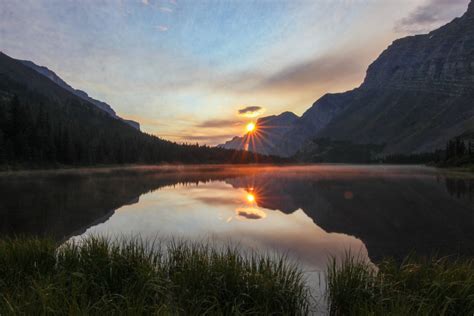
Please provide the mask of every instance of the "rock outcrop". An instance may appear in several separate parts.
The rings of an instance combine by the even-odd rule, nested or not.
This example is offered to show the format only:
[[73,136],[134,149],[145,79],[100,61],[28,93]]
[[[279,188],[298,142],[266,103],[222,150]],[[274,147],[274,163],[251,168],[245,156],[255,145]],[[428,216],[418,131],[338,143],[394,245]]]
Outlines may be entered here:
[[348,140],[359,143],[386,144],[385,153],[413,153],[428,152],[443,148],[448,140],[460,134],[474,126],[474,12],[472,1],[467,14],[428,34],[408,37],[396,41],[368,68],[367,75],[361,87],[350,93],[352,97],[345,110],[314,136],[325,137],[341,140]]

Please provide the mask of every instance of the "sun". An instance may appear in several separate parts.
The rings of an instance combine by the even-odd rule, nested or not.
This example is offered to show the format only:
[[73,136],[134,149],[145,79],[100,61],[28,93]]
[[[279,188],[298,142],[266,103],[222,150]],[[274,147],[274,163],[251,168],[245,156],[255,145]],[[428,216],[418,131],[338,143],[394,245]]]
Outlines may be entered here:
[[256,126],[255,124],[251,122],[252,123],[248,123],[246,126],[246,130],[249,132],[253,132],[255,130]]
[[255,197],[254,194],[248,193],[246,197],[248,202],[249,202],[251,203],[255,201]]

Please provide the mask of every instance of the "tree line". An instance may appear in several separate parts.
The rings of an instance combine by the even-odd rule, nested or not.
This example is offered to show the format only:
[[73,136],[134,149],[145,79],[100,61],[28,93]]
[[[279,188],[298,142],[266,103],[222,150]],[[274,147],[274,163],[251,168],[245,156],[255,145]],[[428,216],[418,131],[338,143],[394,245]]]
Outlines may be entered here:
[[474,164],[474,144],[472,135],[465,135],[454,138],[448,141],[445,152],[445,158],[441,163],[448,166],[459,166],[463,165]]
[[53,100],[45,96],[31,91],[20,96],[0,92],[0,165],[19,166],[120,164],[128,164],[137,163],[144,164],[181,162],[182,163],[240,163],[263,162],[282,162],[279,158],[257,155],[252,153],[195,145],[183,145],[163,140],[155,136],[140,132],[120,121],[110,117],[104,112],[75,98],[65,100]]
[[446,146],[446,160],[454,159],[458,159],[466,157],[471,157],[474,153],[474,142],[473,144],[471,140],[466,141],[464,140],[460,137],[456,137],[455,139],[448,141],[447,145]]
[[412,164],[416,163],[416,164],[420,163],[424,164],[429,163],[444,167],[468,165],[469,164],[474,164],[474,144],[472,134],[471,136],[466,134],[466,135],[459,136],[452,139],[447,142],[444,150],[437,150],[433,152],[412,154],[395,154],[384,157],[383,162],[386,163]]

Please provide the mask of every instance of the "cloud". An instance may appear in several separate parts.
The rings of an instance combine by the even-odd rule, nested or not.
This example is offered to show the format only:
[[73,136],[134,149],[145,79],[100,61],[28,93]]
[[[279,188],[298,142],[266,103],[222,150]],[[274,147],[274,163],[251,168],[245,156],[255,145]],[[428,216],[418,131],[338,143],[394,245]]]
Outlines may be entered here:
[[328,55],[299,63],[289,66],[263,80],[259,85],[258,88],[267,90],[284,91],[307,89],[311,87],[325,86],[332,83],[342,82],[355,76],[359,77],[361,72],[365,69],[366,65],[360,63],[358,58],[352,55]]
[[174,11],[170,8],[166,7],[160,7],[159,10],[163,12],[170,13]]
[[441,25],[446,23],[455,17],[461,15],[466,9],[469,0],[428,0],[428,2],[418,7],[406,17],[397,22],[395,26],[395,31],[399,32],[414,33],[426,33]]
[[147,5],[149,4],[149,0],[142,0],[142,2],[141,0],[142,4]]
[[235,134],[224,134],[220,135],[180,135],[179,137],[182,142],[200,142],[212,145],[222,143],[226,141],[235,137]]
[[196,127],[201,128],[225,128],[238,125],[242,123],[241,121],[232,120],[220,119],[215,119],[211,120],[207,120],[203,122],[196,124]]
[[238,110],[239,115],[246,117],[255,117],[260,115],[263,114],[264,110],[265,109],[259,106],[248,106],[244,108]]
[[163,25],[159,25],[156,27],[160,32],[164,32],[168,31],[169,27],[168,29],[168,26]]

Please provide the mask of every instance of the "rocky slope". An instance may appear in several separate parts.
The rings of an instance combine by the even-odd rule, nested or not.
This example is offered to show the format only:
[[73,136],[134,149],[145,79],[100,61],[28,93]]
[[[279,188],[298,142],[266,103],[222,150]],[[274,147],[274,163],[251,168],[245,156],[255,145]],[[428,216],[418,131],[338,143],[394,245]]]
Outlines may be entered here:
[[351,93],[352,97],[345,110],[337,116],[320,132],[316,136],[345,140],[361,143],[386,144],[385,153],[412,153],[427,152],[443,148],[448,140],[460,134],[474,126],[474,6],[472,1],[466,14],[443,27],[428,34],[409,37],[395,41],[368,69],[366,79],[360,88]]
[[133,127],[138,130],[140,130],[140,126],[139,123],[131,120],[126,120],[119,117],[110,105],[104,102],[95,99],[90,97],[87,93],[81,90],[75,89],[72,87],[54,72],[46,67],[37,65],[31,61],[25,60],[19,61],[24,65],[36,71],[42,75],[46,77],[58,85],[62,88],[74,94],[82,99],[91,103],[100,109],[106,112],[112,117],[123,121],[127,124]]
[[273,146],[275,155],[291,156],[302,150],[309,152],[319,150],[315,147],[311,149],[312,140],[320,138],[374,146],[384,145],[383,154],[404,153],[402,154],[429,152],[444,148],[448,140],[474,127],[474,1],[470,2],[468,10],[463,16],[428,34],[412,36],[394,41],[368,69],[365,80],[359,88],[343,93],[325,95],[312,105],[285,135],[278,137],[279,143]]

